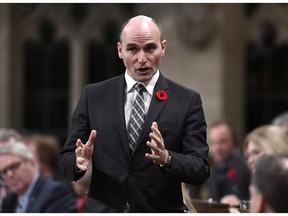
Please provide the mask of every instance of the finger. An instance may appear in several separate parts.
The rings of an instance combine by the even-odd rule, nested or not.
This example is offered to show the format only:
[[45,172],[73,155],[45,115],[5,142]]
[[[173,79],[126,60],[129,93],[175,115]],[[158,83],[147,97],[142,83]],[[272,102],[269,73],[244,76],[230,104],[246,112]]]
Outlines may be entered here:
[[151,155],[153,154],[146,153],[145,156],[147,158],[150,160],[151,160],[155,163],[159,164],[160,158],[159,156]]
[[156,143],[152,140],[153,141],[148,141],[146,142],[147,146],[151,148],[151,150],[158,148],[157,147]]
[[162,140],[163,140],[160,130],[159,131],[158,126],[156,122],[153,122],[151,127],[152,133],[153,133],[157,136]]
[[97,134],[96,130],[92,130],[89,137],[88,142],[87,141],[88,146],[92,146],[93,145]]
[[152,124],[152,126],[158,129],[158,125],[157,122],[154,121]]
[[151,160],[157,159],[156,158],[156,156],[152,154],[148,153],[146,153],[145,156],[147,158]]
[[79,169],[83,170],[87,170],[87,166],[83,164],[85,164],[85,159],[81,157],[77,157],[76,160],[76,165]]
[[158,146],[149,141],[147,141],[147,145],[151,150],[153,154],[154,156],[154,154],[159,155],[161,150],[161,149],[158,148]]
[[82,148],[81,147],[77,147],[75,150],[76,157],[77,156],[81,156],[82,152]]
[[87,170],[87,166],[81,165],[82,164],[77,164],[77,167],[81,170],[86,171]]
[[155,152],[150,146],[150,145],[154,145],[149,141],[147,141],[147,146],[150,147],[151,153],[154,154],[155,154]]
[[77,139],[76,144],[77,149],[79,147],[83,147],[83,145],[80,139]]
[[154,141],[155,145],[162,150],[166,148],[165,147],[162,139],[153,133],[150,133],[151,142],[152,141]]

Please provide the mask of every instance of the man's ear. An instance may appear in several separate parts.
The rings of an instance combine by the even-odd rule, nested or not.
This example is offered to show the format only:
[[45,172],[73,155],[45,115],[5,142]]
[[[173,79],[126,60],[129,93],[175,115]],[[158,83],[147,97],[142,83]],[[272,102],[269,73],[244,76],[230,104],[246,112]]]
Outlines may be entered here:
[[164,39],[161,43],[161,49],[162,47],[161,56],[164,56],[167,44],[167,41],[165,40]]
[[117,45],[118,55],[120,59],[124,58],[122,56],[122,46],[121,42],[118,42]]

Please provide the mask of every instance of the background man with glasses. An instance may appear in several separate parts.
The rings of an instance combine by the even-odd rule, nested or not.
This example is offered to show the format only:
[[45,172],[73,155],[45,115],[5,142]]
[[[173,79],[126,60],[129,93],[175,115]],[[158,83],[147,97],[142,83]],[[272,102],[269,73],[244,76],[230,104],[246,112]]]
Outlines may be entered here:
[[47,213],[70,212],[77,212],[76,205],[76,199],[74,195],[66,185],[43,176],[39,174],[38,165],[32,153],[24,143],[17,141],[12,141],[0,147],[0,175],[1,179],[10,191],[6,198],[3,201],[2,212],[7,213],[17,212],[34,213]]
[[[21,140],[21,136],[15,129],[9,128],[0,128],[0,147],[11,141],[17,141]],[[8,190],[4,184],[1,178],[0,179],[0,212],[2,212],[2,203],[3,199],[7,196]]]

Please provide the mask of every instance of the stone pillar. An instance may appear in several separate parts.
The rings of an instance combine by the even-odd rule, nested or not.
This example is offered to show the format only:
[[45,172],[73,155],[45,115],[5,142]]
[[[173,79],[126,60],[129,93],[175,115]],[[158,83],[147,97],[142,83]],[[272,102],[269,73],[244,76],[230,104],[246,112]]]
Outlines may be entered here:
[[73,112],[76,106],[82,92],[86,78],[86,68],[85,66],[87,61],[85,49],[83,40],[78,39],[77,37],[72,39],[71,46],[71,64],[70,85],[70,96],[69,115],[69,119],[71,119],[72,112]]
[[[235,128],[235,129],[240,139],[244,137],[246,121],[245,108],[246,107],[245,100],[245,92],[246,88],[245,75],[246,74],[245,67],[245,63],[246,53],[245,53],[247,37],[247,33],[245,15],[245,4],[222,4],[223,14],[223,18],[221,26],[222,49],[223,55],[223,77],[222,75],[223,83],[223,104],[222,108],[225,119],[231,122]],[[241,143],[242,139],[239,140]]]
[[0,59],[0,97],[1,101],[0,112],[0,127],[7,127],[9,126],[10,106],[9,87],[10,79],[10,40],[11,36],[10,29],[10,4],[0,4]]

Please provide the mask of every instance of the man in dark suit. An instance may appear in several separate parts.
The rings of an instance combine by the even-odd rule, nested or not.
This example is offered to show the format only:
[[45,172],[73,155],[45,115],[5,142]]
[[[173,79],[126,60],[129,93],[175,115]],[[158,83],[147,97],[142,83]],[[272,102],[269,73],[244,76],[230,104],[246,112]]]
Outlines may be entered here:
[[17,141],[13,141],[0,147],[0,175],[5,184],[10,191],[3,201],[2,212],[5,213],[22,213],[68,213],[77,212],[76,201],[76,197],[65,184],[40,175],[38,170],[38,166],[31,152],[24,143]]
[[[206,125],[200,95],[196,92],[181,86],[166,78],[159,72],[160,59],[165,54],[166,40],[162,39],[161,27],[154,19],[144,16],[135,16],[123,24],[120,40],[117,45],[119,58],[123,59],[126,70],[124,74],[106,81],[86,86],[75,110],[72,117],[72,127],[58,161],[59,173],[68,179],[76,181],[83,176],[91,160],[92,164],[92,177],[85,212],[183,212],[188,209],[183,202],[181,187],[181,182],[195,185],[199,185],[206,181],[209,176],[208,151],[208,146],[206,142]],[[142,107],[134,112],[134,97],[137,102],[136,107]],[[136,83],[141,83],[142,89],[135,90]],[[135,129],[135,125],[142,129]],[[135,119],[140,120],[135,123]],[[135,134],[140,136],[135,138]]]
[[245,200],[249,199],[249,192],[250,172],[248,168],[247,164],[242,155],[238,152],[237,145],[236,136],[233,127],[227,122],[223,121],[219,121],[211,124],[208,130],[208,142],[210,146],[210,151],[212,160],[211,173],[208,183],[209,197],[216,201],[230,204],[231,206],[235,206],[240,205],[240,200]]

